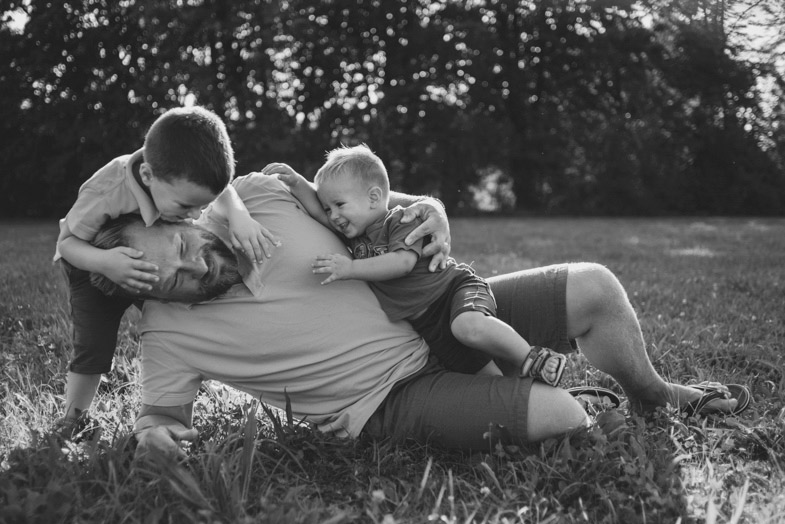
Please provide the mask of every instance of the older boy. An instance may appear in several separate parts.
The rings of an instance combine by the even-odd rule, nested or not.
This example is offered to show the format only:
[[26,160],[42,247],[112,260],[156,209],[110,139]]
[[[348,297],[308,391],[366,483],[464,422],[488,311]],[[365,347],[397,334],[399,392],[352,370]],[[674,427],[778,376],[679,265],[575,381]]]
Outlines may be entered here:
[[74,356],[70,364],[67,378],[65,415],[55,426],[61,436],[70,437],[91,405],[102,373],[110,371],[120,321],[126,309],[134,302],[133,298],[104,295],[90,284],[89,272],[101,273],[133,295],[148,290],[158,279],[156,265],[142,260],[142,252],[129,248],[99,249],[89,244],[105,222],[122,214],[133,213],[141,216],[148,227],[160,219],[171,222],[197,218],[205,206],[214,201],[216,210],[229,220],[234,245],[260,261],[273,240],[264,228],[251,218],[230,183],[234,176],[234,153],[225,125],[217,115],[201,107],[183,107],[167,111],[154,122],[146,135],[143,148],[134,153],[116,158],[101,169],[82,185],[75,204],[62,220],[54,260],[60,261],[68,282],[73,330]]

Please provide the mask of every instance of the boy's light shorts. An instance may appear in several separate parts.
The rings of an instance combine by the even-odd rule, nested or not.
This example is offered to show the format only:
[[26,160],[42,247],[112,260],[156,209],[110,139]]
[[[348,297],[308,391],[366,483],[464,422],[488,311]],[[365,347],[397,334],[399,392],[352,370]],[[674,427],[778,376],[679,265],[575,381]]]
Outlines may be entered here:
[[[397,442],[412,439],[422,442],[430,441],[451,448],[476,449],[488,449],[490,442],[482,436],[492,427],[503,426],[514,444],[526,444],[528,435],[528,405],[532,379],[526,378],[462,374],[445,370],[443,366],[432,359],[420,372],[398,384],[368,421],[363,431],[375,438],[390,438]],[[497,301],[497,317],[514,327],[530,344],[545,346],[564,353],[575,350],[575,343],[568,338],[566,322],[566,298],[567,264],[517,272],[488,279]]]

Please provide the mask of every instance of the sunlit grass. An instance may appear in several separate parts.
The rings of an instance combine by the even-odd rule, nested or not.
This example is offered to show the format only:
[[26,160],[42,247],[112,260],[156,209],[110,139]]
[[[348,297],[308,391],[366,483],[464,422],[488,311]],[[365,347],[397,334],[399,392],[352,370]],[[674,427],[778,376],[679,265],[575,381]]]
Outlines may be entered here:
[[[711,379],[748,385],[756,401],[740,419],[682,419],[666,409],[644,420],[621,410],[625,424],[608,435],[596,427],[524,451],[490,442],[485,453],[460,454],[416,444],[396,447],[384,442],[341,440],[317,434],[278,411],[262,410],[256,401],[213,384],[197,398],[195,424],[201,434],[186,463],[139,464],[132,461],[133,443],[128,435],[139,401],[135,323],[139,313],[130,311],[122,329],[114,370],[105,379],[92,412],[103,430],[94,440],[62,448],[41,437],[60,412],[70,339],[66,296],[59,272],[50,262],[57,230],[54,223],[17,223],[0,226],[0,522],[532,522],[785,522],[785,414],[783,364],[785,261],[785,220],[719,219],[606,220],[602,219],[454,219],[453,255],[486,276],[561,261],[593,261],[605,264],[619,276],[639,314],[651,358],[663,376],[686,382]],[[586,383],[616,387],[612,380],[587,366],[582,355],[574,355],[564,380],[568,385]]]

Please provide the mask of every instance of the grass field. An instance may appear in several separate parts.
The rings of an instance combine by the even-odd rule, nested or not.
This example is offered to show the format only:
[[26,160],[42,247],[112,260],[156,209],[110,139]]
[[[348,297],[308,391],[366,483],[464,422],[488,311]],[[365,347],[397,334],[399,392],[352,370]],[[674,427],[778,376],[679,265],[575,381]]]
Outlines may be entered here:
[[[626,423],[610,436],[595,428],[546,442],[528,451],[491,444],[485,453],[463,454],[414,445],[397,447],[363,439],[352,441],[324,437],[249,399],[216,386],[204,388],[197,401],[195,424],[201,435],[185,463],[140,464],[133,461],[133,443],[128,433],[138,405],[135,315],[129,312],[123,327],[115,367],[101,387],[92,413],[102,430],[82,443],[60,447],[42,436],[61,408],[65,373],[69,355],[69,328],[65,293],[59,273],[50,263],[56,236],[56,223],[0,223],[0,523],[112,522],[133,523],[175,522],[390,523],[722,522],[785,523],[785,387],[783,349],[785,334],[785,220],[743,219],[455,219],[453,223],[453,255],[487,275],[562,261],[595,261],[606,265],[619,276],[640,316],[649,354],[659,372],[675,381],[694,382],[711,379],[748,385],[755,399],[750,409],[737,419],[684,419],[668,408],[642,419],[621,408]],[[611,379],[589,368],[581,355],[573,355],[564,382],[567,386],[586,383],[618,388]]]

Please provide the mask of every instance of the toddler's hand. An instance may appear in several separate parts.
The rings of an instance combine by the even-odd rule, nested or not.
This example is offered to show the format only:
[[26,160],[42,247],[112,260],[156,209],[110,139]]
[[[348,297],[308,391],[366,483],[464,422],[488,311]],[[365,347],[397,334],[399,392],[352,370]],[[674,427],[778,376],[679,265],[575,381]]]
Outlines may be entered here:
[[159,278],[155,273],[159,270],[157,265],[141,260],[143,252],[127,247],[117,247],[104,252],[103,274],[122,288],[130,293],[137,294],[152,290],[152,284],[158,282]]
[[262,173],[266,175],[277,175],[277,178],[286,184],[290,189],[294,189],[299,183],[306,182],[305,178],[288,165],[283,163],[270,163],[262,169]]
[[322,285],[330,283],[337,280],[343,280],[350,279],[351,271],[352,259],[344,255],[338,254],[318,255],[312,266],[314,273],[328,273],[331,275],[321,282]]
[[245,254],[250,260],[260,264],[264,261],[265,257],[270,258],[272,255],[273,247],[279,247],[281,244],[267,229],[247,214],[236,217],[230,224],[230,229],[232,246],[237,250]]

